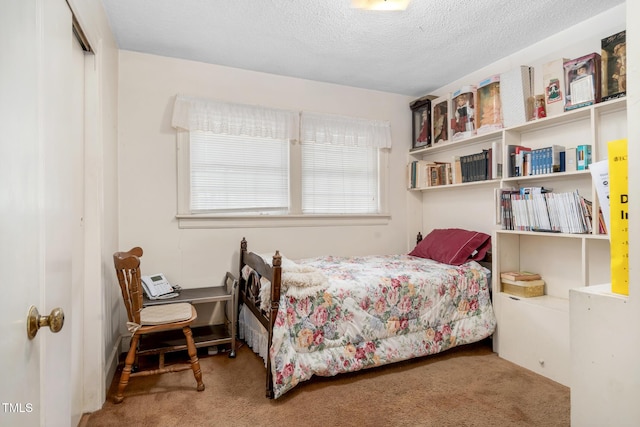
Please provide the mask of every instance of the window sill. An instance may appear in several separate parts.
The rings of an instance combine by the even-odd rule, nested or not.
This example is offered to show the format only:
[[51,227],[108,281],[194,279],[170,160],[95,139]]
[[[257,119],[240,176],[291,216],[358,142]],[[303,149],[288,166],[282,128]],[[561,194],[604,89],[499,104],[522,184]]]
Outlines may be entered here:
[[385,225],[389,223],[391,216],[387,214],[353,215],[262,215],[240,216],[196,215],[179,214],[175,216],[178,221],[178,227],[182,229],[232,228],[267,228],[290,227],[307,227],[373,225]]

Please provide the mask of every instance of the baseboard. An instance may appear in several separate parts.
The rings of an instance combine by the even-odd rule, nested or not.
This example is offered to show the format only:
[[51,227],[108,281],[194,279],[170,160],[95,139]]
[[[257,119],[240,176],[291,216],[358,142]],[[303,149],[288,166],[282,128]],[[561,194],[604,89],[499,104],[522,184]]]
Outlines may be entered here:
[[119,357],[121,353],[121,349],[125,340],[127,347],[130,341],[130,336],[120,336],[111,350],[108,359],[106,360],[105,367],[106,383],[105,381],[106,389],[106,395],[108,398],[108,392],[113,380],[113,378],[117,370],[119,362]]

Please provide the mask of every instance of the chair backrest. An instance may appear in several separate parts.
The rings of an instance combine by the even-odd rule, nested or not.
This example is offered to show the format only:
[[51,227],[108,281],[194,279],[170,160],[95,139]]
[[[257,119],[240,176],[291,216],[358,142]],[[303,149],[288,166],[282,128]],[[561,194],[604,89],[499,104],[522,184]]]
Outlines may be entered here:
[[140,258],[144,251],[139,247],[135,247],[130,250],[125,252],[114,252],[113,257],[114,263],[124,303],[127,310],[128,320],[135,323],[140,324],[140,311],[143,307],[143,293],[141,281],[140,262]]

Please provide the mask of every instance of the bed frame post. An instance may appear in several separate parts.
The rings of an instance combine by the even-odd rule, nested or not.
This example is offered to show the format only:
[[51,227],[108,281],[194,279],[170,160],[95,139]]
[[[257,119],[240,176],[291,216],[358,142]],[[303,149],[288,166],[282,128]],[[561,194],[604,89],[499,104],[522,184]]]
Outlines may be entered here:
[[270,350],[273,339],[273,328],[279,308],[279,304],[281,287],[281,255],[277,249],[272,261],[273,273],[273,279],[271,285],[269,326],[268,335],[269,349],[267,357],[266,397],[273,399],[274,395],[273,384],[273,378],[271,366],[271,355]]
[[243,266],[244,268],[244,255],[246,254],[248,246],[246,238],[243,237],[241,241],[240,250],[239,269],[240,275],[241,277],[241,273]]
[[[242,270],[245,264],[245,256],[247,252],[248,245],[247,241],[244,236],[241,241],[240,250],[238,277],[239,279],[239,294],[244,297],[246,287],[246,283],[242,275]],[[235,320],[238,321],[239,317],[239,308],[238,311],[238,319]]]

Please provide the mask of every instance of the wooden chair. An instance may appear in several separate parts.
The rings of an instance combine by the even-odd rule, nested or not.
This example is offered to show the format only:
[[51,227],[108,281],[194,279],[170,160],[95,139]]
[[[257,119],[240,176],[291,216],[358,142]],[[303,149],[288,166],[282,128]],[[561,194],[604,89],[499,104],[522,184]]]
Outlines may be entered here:
[[[125,360],[125,365],[122,372],[114,402],[121,403],[124,398],[123,393],[131,377],[151,375],[192,369],[197,383],[197,390],[202,392],[205,388],[202,379],[202,374],[190,325],[197,319],[197,313],[194,307],[188,303],[174,303],[152,306],[143,308],[143,299],[140,266],[140,258],[143,253],[141,247],[136,247],[126,252],[116,252],[112,255],[122,295],[128,316],[127,326],[132,335],[130,347]],[[162,333],[179,330],[183,332],[185,342],[170,347],[142,349],[140,347],[141,338],[157,336]],[[159,367],[155,369],[149,369],[132,372],[134,363],[141,354],[159,354]],[[165,366],[164,361],[164,353],[186,349],[190,358],[190,363],[184,363]]]

